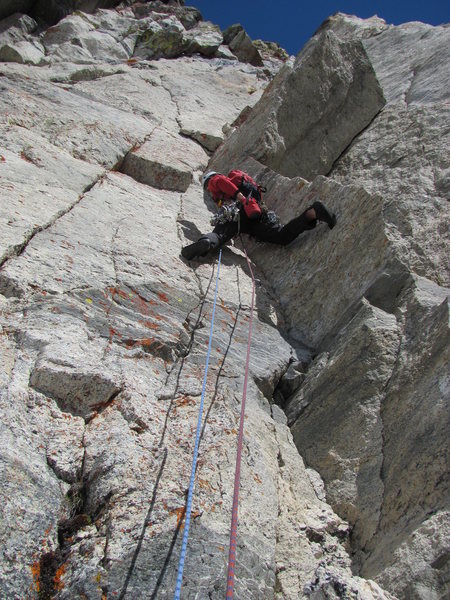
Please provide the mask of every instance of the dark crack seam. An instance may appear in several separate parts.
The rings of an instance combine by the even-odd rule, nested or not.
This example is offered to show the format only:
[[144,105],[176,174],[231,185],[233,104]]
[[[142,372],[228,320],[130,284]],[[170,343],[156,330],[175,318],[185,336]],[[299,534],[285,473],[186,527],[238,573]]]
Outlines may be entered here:
[[161,76],[161,87],[169,93],[172,102],[175,106],[177,111],[176,121],[178,125],[179,129],[179,135],[184,138],[188,139],[196,143],[203,150],[211,157],[212,153],[209,149],[202,145],[200,141],[188,133],[183,132],[183,127],[181,121],[181,112],[180,107],[177,100],[177,96],[173,92],[168,84],[165,80],[165,76]]
[[168,453],[167,449],[165,449],[163,458],[155,483],[149,508],[143,523],[140,536],[129,568],[120,594],[118,600],[122,600],[125,596],[130,581],[141,549],[147,527],[149,523],[154,507],[160,482],[164,471]]
[[[86,525],[86,515],[82,512],[86,501],[85,494],[85,485],[84,474],[86,455],[86,445],[85,441],[86,429],[85,425],[82,439],[83,455],[79,478],[76,482],[72,482],[70,490],[73,490],[78,484],[81,497],[76,500],[68,519],[58,522],[57,530],[58,546],[54,549],[40,555],[39,562],[40,570],[38,582],[40,592],[39,597],[52,598],[57,591],[55,587],[55,578],[57,571],[67,560],[70,553],[71,537],[65,539],[68,529],[73,533],[79,529]],[[66,481],[56,473],[52,465],[47,458],[47,463],[59,480]]]
[[[215,270],[213,270],[207,289],[200,306],[199,315],[191,335],[191,338],[187,353],[182,357],[180,368],[177,375],[176,387],[168,409],[162,437],[159,446],[162,445],[167,427],[168,420],[173,403],[179,384],[179,379],[186,359],[193,345],[195,333],[198,327],[199,322],[203,313],[203,308],[209,288],[213,280]],[[150,600],[155,600],[166,573],[169,564],[184,520],[181,518],[178,523],[173,535],[170,546]],[[238,320],[238,316],[241,309],[239,305],[231,333],[226,351],[222,359],[220,368],[216,378],[215,389],[214,394],[206,415],[200,437],[200,442],[203,436],[209,415],[215,402],[218,390],[219,381],[231,344]],[[135,554],[133,558],[132,567],[129,572],[129,576],[118,600],[123,600],[131,575],[133,569],[142,544],[143,535],[156,499],[156,494],[157,488],[155,488],[151,506],[149,510]],[[162,475],[168,451],[166,447],[163,463],[158,474],[158,484]],[[185,503],[183,517],[186,511],[186,505]],[[186,502],[187,504],[187,490],[186,492]]]
[[160,79],[161,81],[161,86],[169,95],[171,99],[171,101],[175,107],[177,112],[176,121],[181,131],[182,126],[181,125],[181,113],[179,105],[176,99],[176,97],[171,88],[169,82],[165,81],[166,78],[163,74]]
[[241,295],[239,275],[239,271],[236,266],[236,283],[237,287],[239,304],[234,318],[234,322],[230,334],[228,344],[223,356],[216,378],[213,396],[207,411],[205,417],[200,436],[199,443],[200,444],[204,435],[208,420],[213,407],[216,401],[220,379],[231,345],[238,322],[240,312],[242,308],[241,299]]
[[[181,231],[180,222],[184,215],[183,194],[180,194],[180,207],[176,219],[177,232],[177,236],[181,244],[183,244],[184,237]],[[201,279],[197,273],[195,269],[193,269],[193,273],[198,285],[199,291],[199,295],[205,299],[209,290],[212,279],[212,275],[207,288],[206,292],[203,291]],[[204,299],[202,303],[204,305]]]
[[[115,248],[116,239],[118,234],[120,223],[126,218],[122,218],[116,227],[112,236],[111,243],[111,257],[113,266],[114,274],[114,287],[111,295],[111,299],[110,304],[106,312],[109,330],[111,331],[112,327],[112,322],[111,313],[115,300],[116,291],[115,290],[119,288],[119,281],[117,264]],[[108,338],[108,341],[104,349],[103,356],[103,360],[105,359],[108,352],[111,348],[113,341],[113,337],[111,334]],[[125,387],[124,381],[123,374],[121,377],[122,383],[121,387]]]
[[378,117],[384,110],[385,106],[383,106],[373,117],[367,125],[353,136],[353,137],[344,149],[340,154],[333,162],[330,168],[324,175],[326,177],[331,177],[331,176],[339,161],[344,158],[346,154],[357,139],[365,133],[371,126]]
[[199,443],[201,443],[209,418],[211,412],[214,405],[216,401],[217,397],[221,374],[225,365],[225,362],[229,352],[238,321],[240,310],[241,312],[241,305],[240,303],[236,313],[235,318],[229,338],[228,344],[222,359],[216,378],[213,396],[205,416],[200,436]]
[[[184,355],[182,356],[179,369],[177,374],[175,390],[171,396],[170,404],[167,411],[161,439],[158,446],[161,448],[163,444],[170,414],[179,386],[179,382],[185,361],[192,348],[198,326],[203,315],[203,309],[208,293],[210,287],[214,278],[215,269],[213,269],[206,291],[202,298],[201,302],[193,309],[189,312],[188,316],[195,310],[199,309],[197,319],[191,333],[190,341]],[[157,476],[150,506],[142,527],[141,534],[128,571],[119,599],[120,600],[124,598],[136,564],[142,545],[146,528],[149,522],[156,500],[159,484],[165,468],[165,464],[168,456],[168,451],[165,447],[163,460]],[[216,399],[217,395],[220,377],[230,348],[238,320],[239,313],[241,309],[241,304],[239,304],[230,336],[226,351],[222,359],[220,368],[216,377],[215,388],[214,394],[206,415],[201,433],[200,440],[203,436],[207,421]],[[170,546],[150,600],[157,599],[157,594],[163,581],[174,550],[184,519],[180,519],[174,532]],[[174,369],[172,369],[168,375],[166,381],[166,386],[172,373]],[[238,292],[240,297],[239,277],[237,276]]]
[[[189,342],[186,349],[181,357],[177,374],[174,392],[171,394],[169,406],[167,410],[161,438],[158,447],[161,448],[163,444],[168,425],[171,410],[179,388],[180,380],[186,359],[191,352],[194,342],[196,332],[199,328],[200,323],[203,316],[203,310],[210,287],[213,280],[215,269],[213,269],[207,288],[206,292],[202,295],[202,299],[195,309],[192,309],[188,314],[186,318],[187,320],[192,312],[198,308],[199,309],[197,319],[192,329]],[[169,380],[179,361],[177,360],[167,376],[164,386],[165,388],[168,384]]]
[[[187,489],[186,491],[186,497],[183,515],[179,521],[172,537],[171,543],[163,565],[150,600],[154,600],[157,598],[157,594],[163,581],[173,553],[184,519],[187,507]],[[207,423],[211,411],[216,400],[221,372],[224,366],[232,341],[238,320],[238,316],[242,306],[239,305],[236,315],[232,330],[230,334],[228,345],[221,362],[220,368],[216,377],[215,389],[213,397],[205,417],[203,427],[200,436],[200,442],[201,442]],[[118,599],[121,600],[122,596]],[[167,453],[167,449],[164,451]]]
[[[168,454],[167,448],[164,448],[164,455],[156,480],[149,509],[144,520],[139,539],[118,600],[122,600],[125,596],[139,556],[145,535],[145,532],[148,525],[155,505],[160,482],[164,472]],[[190,341],[186,350],[185,355],[181,358],[180,367],[177,374],[175,390],[171,396],[170,403],[167,411],[162,434],[158,447],[161,448],[163,444],[174,399],[175,399],[179,385],[180,376],[183,369],[185,360],[193,346],[195,334],[203,314],[203,308],[209,288],[213,279],[214,271],[211,276],[207,291],[202,300],[197,306],[188,313],[188,317],[195,309],[200,308],[196,322],[192,331]],[[163,580],[181,528],[182,520],[180,520],[174,533],[171,544],[162,569],[160,573],[153,593],[151,599],[155,598],[158,591]],[[174,369],[172,369],[167,376],[165,385],[167,385],[169,379]]]
[[403,346],[403,336],[400,336],[399,343],[395,359],[391,374],[384,387],[382,398],[380,402],[380,412],[379,412],[381,424],[381,445],[382,443],[381,452],[382,458],[379,475],[380,481],[383,487],[383,491],[377,525],[371,538],[361,550],[364,551],[367,546],[378,534],[380,530],[381,521],[383,516],[383,510],[385,498],[385,478],[384,474],[385,466],[385,447],[386,441],[385,436],[384,417],[383,419],[384,406],[392,380],[397,373],[400,356]]
[[19,257],[25,250],[29,244],[37,234],[48,229],[56,223],[60,219],[71,212],[84,198],[85,196],[96,184],[101,183],[106,176],[106,172],[104,172],[91,183],[87,185],[79,196],[78,199],[67,208],[56,213],[55,217],[48,222],[33,229],[30,234],[26,238],[23,243],[15,245],[0,262],[0,269],[4,266],[7,261],[12,258]]

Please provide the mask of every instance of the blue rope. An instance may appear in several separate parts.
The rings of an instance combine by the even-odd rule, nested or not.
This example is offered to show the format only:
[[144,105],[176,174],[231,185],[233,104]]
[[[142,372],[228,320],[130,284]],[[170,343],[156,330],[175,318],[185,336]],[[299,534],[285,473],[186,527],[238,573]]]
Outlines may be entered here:
[[219,255],[214,298],[208,347],[204,375],[198,419],[192,466],[186,507],[186,511],[184,532],[178,567],[175,595],[173,600],[179,600],[181,591],[184,565],[186,555],[190,523],[194,485],[200,439],[205,392],[206,390],[207,375],[211,349],[218,287],[222,250],[220,250]]

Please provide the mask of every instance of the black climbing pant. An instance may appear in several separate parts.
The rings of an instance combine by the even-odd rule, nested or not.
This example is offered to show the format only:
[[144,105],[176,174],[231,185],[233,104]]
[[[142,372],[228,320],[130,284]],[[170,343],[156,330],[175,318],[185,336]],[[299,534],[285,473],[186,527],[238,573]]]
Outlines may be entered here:
[[240,223],[234,221],[216,225],[212,232],[203,236],[208,238],[211,243],[211,248],[216,248],[223,245],[240,232],[248,234],[259,241],[282,245],[288,245],[299,235],[306,230],[312,229],[316,226],[317,220],[308,220],[306,216],[306,211],[283,226],[279,224],[268,223],[263,220],[256,221],[248,219],[243,210],[240,210]]
[[210,251],[224,245],[231,239],[239,233],[245,233],[255,238],[256,240],[285,246],[289,244],[299,235],[303,232],[315,228],[318,219],[309,220],[306,216],[308,209],[285,225],[276,224],[267,222],[263,219],[259,220],[252,220],[247,217],[242,208],[239,215],[239,222],[232,221],[223,223],[216,225],[213,231],[201,236],[198,241],[183,248],[181,253],[184,258],[191,260],[199,256],[204,256]]

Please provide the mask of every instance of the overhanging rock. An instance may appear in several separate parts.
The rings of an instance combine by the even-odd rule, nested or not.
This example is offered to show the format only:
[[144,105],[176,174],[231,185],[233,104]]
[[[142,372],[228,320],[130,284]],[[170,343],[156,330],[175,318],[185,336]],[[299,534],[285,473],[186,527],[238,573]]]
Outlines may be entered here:
[[24,13],[28,11],[31,7],[33,3],[33,0],[4,0],[0,9],[0,19],[3,19],[15,13]]
[[300,176],[309,180],[320,174],[326,175],[335,161],[350,143],[372,120],[382,108],[385,102],[381,88],[362,44],[359,40],[342,41],[332,32],[325,32],[310,41],[292,64],[287,64],[268,88],[248,119],[238,130],[233,133],[215,157],[213,165],[219,170],[240,162],[249,155],[280,173],[289,177]]

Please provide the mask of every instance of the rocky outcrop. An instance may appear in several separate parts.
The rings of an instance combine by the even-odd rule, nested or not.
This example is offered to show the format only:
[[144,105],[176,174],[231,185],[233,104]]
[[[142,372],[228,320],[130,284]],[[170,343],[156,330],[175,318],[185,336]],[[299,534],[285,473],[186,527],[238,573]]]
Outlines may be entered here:
[[0,29],[0,61],[34,64],[39,64],[43,57],[44,49],[41,42],[32,35],[37,29],[38,25],[32,18],[26,15],[16,13],[1,22]]
[[[448,48],[448,27],[432,27],[419,23],[411,23],[400,29],[387,27],[381,34],[365,39],[363,43],[383,88],[388,104],[370,127],[362,133],[338,160],[332,173],[334,179],[351,183],[367,179],[366,189],[384,196],[386,203],[387,218],[392,234],[398,237],[398,254],[402,262],[411,266],[414,272],[447,287],[450,282],[447,259],[446,219],[450,188],[450,174],[445,156],[449,141],[448,134],[441,126],[449,117],[449,76],[447,66],[450,59]],[[386,59],[386,48],[391,49]],[[347,18],[340,21],[353,21]]]
[[[217,255],[189,265],[179,256],[181,247],[209,229],[210,205],[199,184],[203,171],[241,167],[269,189],[263,199],[286,221],[320,198],[339,215],[333,231],[321,224],[287,248],[269,247],[245,238],[223,249],[193,507],[182,597],[217,598],[224,596],[236,449],[252,291],[244,247],[251,257],[257,281],[240,491],[236,593],[239,599],[357,598],[361,600],[446,597],[448,554],[448,295],[442,226],[448,219],[445,157],[446,66],[435,50],[446,45],[449,28],[410,24],[393,28],[376,18],[365,21],[339,14],[329,19],[295,60],[284,63],[274,48],[260,46],[261,67],[244,62],[219,29],[181,2],[151,2],[70,15],[42,32],[28,15],[3,20],[0,74],[0,174],[4,196],[0,217],[0,381],[2,501],[0,595],[10,598],[173,598],[213,300]],[[26,59],[25,42],[40,54]],[[392,127],[405,125],[395,145]]]
[[[98,61],[111,63],[132,62],[199,54],[205,56],[232,59],[264,68],[266,76],[275,73],[288,57],[286,53],[265,47],[265,62],[261,57],[257,48],[242,27],[231,36],[227,31],[223,34],[218,26],[203,20],[200,12],[177,1],[163,2],[159,0],[145,3],[123,3],[114,11],[101,9],[116,5],[117,1],[105,2],[72,2],[50,4],[45,0],[38,0],[28,12],[26,6],[20,7],[0,26],[0,61],[42,65],[57,61],[86,64],[92,64]],[[53,25],[42,32],[42,21]],[[21,9],[29,14],[18,13]],[[8,9],[3,16],[11,14]]]
[[[257,110],[249,117],[244,126],[232,135],[229,141],[216,158],[218,168],[231,161],[241,161],[250,155],[279,173],[291,177],[299,175],[309,180],[320,174],[328,174],[336,157],[341,154],[357,134],[371,122],[384,105],[384,97],[372,66],[360,40],[343,41],[332,32],[324,32],[311,40],[294,62],[286,65],[264,97]],[[294,114],[299,116],[292,120]]]
[[[449,396],[445,372],[448,361],[448,199],[446,161],[448,94],[448,60],[441,52],[450,39],[448,27],[432,27],[419,23],[391,28],[377,18],[365,21],[339,14],[328,20],[295,61],[281,70],[241,128],[237,128],[213,158],[212,166],[218,171],[250,154],[256,159],[245,162],[250,172],[270,189],[266,202],[286,218],[321,197],[338,213],[338,226],[325,238],[313,235],[293,247],[287,258],[284,251],[272,251],[268,261],[266,248],[256,246],[252,255],[280,300],[280,311],[288,338],[313,348],[316,355],[296,391],[277,392],[276,399],[285,409],[297,447],[308,465],[319,471],[324,479],[327,499],[337,512],[351,523],[355,567],[401,598],[445,597],[448,549],[442,537],[448,534],[448,481],[444,475],[449,458],[446,437]],[[326,70],[349,43],[358,51],[349,60],[348,75],[325,93],[320,91],[333,80]],[[349,122],[339,96],[351,107],[360,93],[368,94],[361,109],[352,108]],[[301,88],[309,91],[298,117],[293,108]],[[280,178],[275,170],[291,177],[297,174],[314,181]],[[364,87],[357,83],[362,77],[356,66],[364,65]],[[339,111],[332,121],[326,116],[331,107]],[[422,532],[430,532],[426,549]],[[339,59],[342,74],[346,60]]]
[[244,29],[240,24],[235,24],[226,29],[224,33],[224,41],[230,48],[235,55],[243,62],[247,62],[256,66],[263,66],[263,61],[258,50]]

